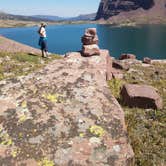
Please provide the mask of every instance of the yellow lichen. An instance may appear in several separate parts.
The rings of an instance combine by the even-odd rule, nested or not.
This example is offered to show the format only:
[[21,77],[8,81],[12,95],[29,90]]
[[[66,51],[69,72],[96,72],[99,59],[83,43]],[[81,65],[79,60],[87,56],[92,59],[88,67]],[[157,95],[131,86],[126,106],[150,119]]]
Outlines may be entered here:
[[21,123],[27,120],[27,119],[26,115],[22,115],[19,117],[19,121],[17,122]]
[[80,137],[84,137],[85,134],[84,133],[80,133],[79,135]]
[[58,98],[59,96],[55,94],[44,94],[43,97],[52,102],[57,102],[58,100]]
[[38,166],[54,166],[54,162],[50,160],[49,160],[46,158],[43,159],[38,162]]
[[11,153],[12,157],[15,158],[17,157],[20,152],[20,149],[13,149]]
[[2,145],[10,146],[13,145],[13,141],[12,140],[8,134],[8,133],[3,134],[2,132],[0,135],[1,142],[0,143]]
[[[17,112],[18,114],[18,123],[22,123],[29,119],[33,119],[33,118],[30,112],[27,108],[24,108],[22,109]],[[25,106],[25,105],[24,104],[24,106]]]
[[27,102],[25,101],[23,101],[21,105],[23,107],[21,108],[26,108],[27,106]]
[[20,139],[24,136],[23,135],[22,133],[18,133],[20,134],[18,135]]
[[89,130],[91,134],[95,135],[96,136],[101,137],[105,134],[105,130],[101,127],[97,125],[93,125],[95,126],[91,126]]
[[12,139],[8,138],[10,139],[7,139],[1,142],[1,145],[4,145],[9,146],[13,144],[13,143]]
[[3,130],[3,127],[0,127],[0,134]]
[[50,101],[54,103],[62,102],[62,99],[61,101],[59,97],[62,95],[58,94],[44,94],[43,97]]

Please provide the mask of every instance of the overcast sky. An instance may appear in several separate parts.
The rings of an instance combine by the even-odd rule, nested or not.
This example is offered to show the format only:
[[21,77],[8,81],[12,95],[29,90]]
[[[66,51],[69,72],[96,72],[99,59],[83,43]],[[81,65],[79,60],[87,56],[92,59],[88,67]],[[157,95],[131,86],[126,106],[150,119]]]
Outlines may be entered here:
[[6,12],[14,14],[27,15],[34,15],[38,14],[43,15],[53,15],[69,17],[72,16],[76,16],[80,14],[87,14],[96,12],[98,8],[100,0],[0,0],[0,11]]

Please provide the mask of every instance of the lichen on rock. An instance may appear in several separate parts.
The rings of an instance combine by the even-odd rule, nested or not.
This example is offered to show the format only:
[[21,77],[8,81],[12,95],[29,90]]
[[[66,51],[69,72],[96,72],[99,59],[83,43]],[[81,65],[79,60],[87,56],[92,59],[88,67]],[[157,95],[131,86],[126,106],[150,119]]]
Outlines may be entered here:
[[[116,165],[125,165],[128,159],[132,159],[134,155],[132,150],[127,140],[124,118],[124,114],[122,109],[116,100],[111,94],[107,83],[107,79],[109,74],[108,65],[112,64],[108,62],[109,54],[107,50],[100,50],[101,56],[95,56],[86,58],[82,57],[80,53],[72,53],[67,57],[50,63],[41,70],[29,75],[19,78],[15,82],[7,81],[3,86],[0,93],[0,103],[11,103],[2,107],[0,122],[2,126],[8,134],[6,147],[12,152],[7,159],[9,163],[26,163],[30,165],[31,162],[46,166],[50,166],[55,165],[59,166],[76,165],[107,166],[112,162]],[[0,163],[5,163],[6,157],[2,156],[0,159]]]

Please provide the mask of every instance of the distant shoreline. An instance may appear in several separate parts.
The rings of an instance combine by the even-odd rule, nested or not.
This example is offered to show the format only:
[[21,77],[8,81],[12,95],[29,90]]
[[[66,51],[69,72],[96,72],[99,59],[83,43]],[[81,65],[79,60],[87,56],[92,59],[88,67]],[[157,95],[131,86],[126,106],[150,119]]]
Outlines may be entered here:
[[[104,25],[108,25],[116,27],[135,27],[143,25],[166,25],[166,21],[164,22],[137,22],[133,21],[129,22],[128,20],[121,22],[112,22],[108,20],[99,20],[97,21],[59,21],[51,22],[47,21],[48,25],[60,25],[81,24],[95,24]],[[9,28],[24,27],[28,27],[39,26],[41,22],[28,21],[14,20],[0,20],[0,28]]]
[[[41,22],[28,21],[12,20],[0,20],[0,28],[9,28],[24,27],[28,27],[39,26]],[[90,24],[88,23],[94,24],[97,22],[93,21],[63,21],[51,22],[47,21],[47,24],[50,25],[58,25],[73,24]]]

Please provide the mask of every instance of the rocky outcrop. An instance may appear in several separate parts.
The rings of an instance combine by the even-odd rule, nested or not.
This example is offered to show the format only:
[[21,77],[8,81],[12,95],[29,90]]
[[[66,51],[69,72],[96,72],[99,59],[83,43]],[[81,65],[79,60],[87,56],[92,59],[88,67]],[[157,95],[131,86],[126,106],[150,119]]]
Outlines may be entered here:
[[158,109],[162,109],[163,107],[163,103],[162,99],[156,91],[156,89],[151,86],[145,85],[144,85],[126,84],[122,89],[121,93],[122,97],[122,100],[124,104],[130,107],[137,107],[147,109],[147,108]]
[[[152,16],[153,17],[158,16],[156,17],[160,16],[164,18],[164,17],[166,13],[166,5],[165,7],[166,1],[164,0],[101,0],[98,11],[96,16],[96,20],[101,19],[109,19],[113,18],[117,19],[126,18],[136,18],[141,17],[145,15],[149,16],[148,17]],[[119,17],[113,17],[116,16],[119,15]]]
[[27,165],[45,165],[45,164],[61,166],[75,165],[86,166],[109,166],[107,165],[117,166],[121,165],[128,166],[132,163],[134,155],[127,138],[125,123],[124,118],[124,113],[117,101],[111,94],[106,81],[108,59],[109,53],[105,50],[101,50],[101,56],[83,57],[78,52],[68,54],[67,58],[53,61],[43,69],[30,75],[9,80],[0,81],[0,102],[1,106],[0,117],[0,163],[3,165],[11,165],[11,166],[24,164]]

